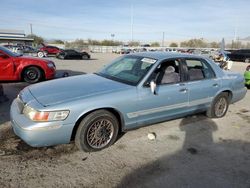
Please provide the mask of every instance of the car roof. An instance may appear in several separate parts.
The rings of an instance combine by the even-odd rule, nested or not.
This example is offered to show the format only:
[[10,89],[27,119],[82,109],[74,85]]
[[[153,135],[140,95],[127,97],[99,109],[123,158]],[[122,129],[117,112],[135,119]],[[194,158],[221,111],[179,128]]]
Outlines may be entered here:
[[153,59],[162,60],[172,58],[201,58],[206,59],[202,56],[190,54],[188,54],[173,52],[138,52],[140,53],[127,54],[130,55],[134,55],[138,56],[151,58]]

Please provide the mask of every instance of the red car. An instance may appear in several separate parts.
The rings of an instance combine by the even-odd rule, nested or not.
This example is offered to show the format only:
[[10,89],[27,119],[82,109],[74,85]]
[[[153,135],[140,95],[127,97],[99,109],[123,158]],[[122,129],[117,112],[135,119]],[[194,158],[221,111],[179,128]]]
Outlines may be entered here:
[[61,49],[57,48],[59,47],[51,46],[44,46],[38,50],[41,50],[39,51],[45,52],[50,55],[55,55],[61,52]]
[[56,68],[54,62],[47,60],[38,58],[30,57],[26,57],[16,53],[11,52],[11,51],[4,47],[0,47],[0,82],[3,81],[24,81],[30,83],[35,83],[40,81],[54,78],[56,70]]

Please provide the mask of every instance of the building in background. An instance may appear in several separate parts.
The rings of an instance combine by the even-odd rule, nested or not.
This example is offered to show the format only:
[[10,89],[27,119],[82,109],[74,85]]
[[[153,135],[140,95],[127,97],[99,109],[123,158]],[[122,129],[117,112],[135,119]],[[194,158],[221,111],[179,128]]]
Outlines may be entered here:
[[22,44],[31,45],[34,40],[35,39],[29,38],[27,38],[23,30],[12,30],[0,29],[0,44]]

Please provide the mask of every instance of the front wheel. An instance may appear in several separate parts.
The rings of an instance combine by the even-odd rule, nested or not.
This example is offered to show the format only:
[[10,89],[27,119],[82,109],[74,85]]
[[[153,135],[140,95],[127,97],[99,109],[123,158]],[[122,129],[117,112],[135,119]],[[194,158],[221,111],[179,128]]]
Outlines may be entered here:
[[39,82],[42,78],[42,73],[40,69],[36,67],[32,66],[27,68],[23,71],[23,80],[28,83],[34,83]]
[[229,105],[229,98],[228,93],[224,92],[223,92],[217,96],[212,103],[210,108],[207,111],[206,115],[211,118],[220,118],[224,116],[225,116],[226,113],[228,109]]
[[118,120],[117,119],[113,114],[108,111],[104,110],[97,110],[86,116],[81,122],[77,130],[75,138],[75,143],[79,150],[82,150],[88,152],[101,150],[113,144],[116,140],[118,134],[119,124]]

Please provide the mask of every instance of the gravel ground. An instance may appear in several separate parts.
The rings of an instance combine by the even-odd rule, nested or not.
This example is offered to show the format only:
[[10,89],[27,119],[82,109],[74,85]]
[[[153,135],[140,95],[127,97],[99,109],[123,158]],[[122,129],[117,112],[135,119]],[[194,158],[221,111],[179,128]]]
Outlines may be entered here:
[[[28,85],[24,83],[5,83],[3,88],[10,101],[0,104],[0,187],[75,187],[219,187],[250,188],[250,93],[241,101],[230,106],[228,113],[223,119],[209,119],[202,114],[195,115],[145,127],[123,134],[113,146],[102,151],[93,153],[84,153],[76,150],[74,143],[52,147],[34,148],[27,145],[12,133],[9,121],[9,108],[12,100],[23,87]],[[96,71],[118,55],[111,54],[91,54],[93,59],[80,61],[51,59],[55,61],[58,69],[58,77],[67,71],[71,75],[77,75]],[[246,67],[245,63],[234,63],[233,71],[243,73]],[[156,139],[148,140],[148,133],[156,133]]]

